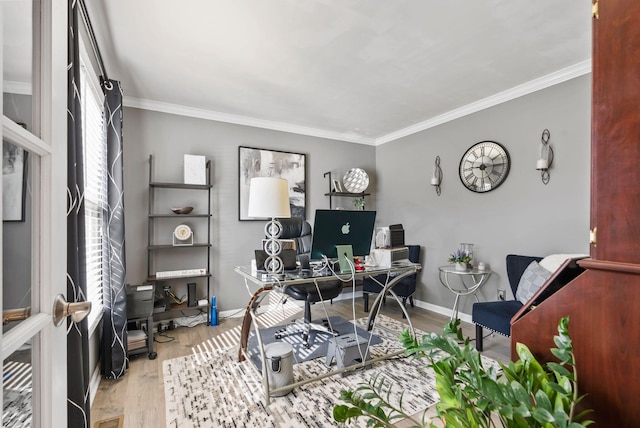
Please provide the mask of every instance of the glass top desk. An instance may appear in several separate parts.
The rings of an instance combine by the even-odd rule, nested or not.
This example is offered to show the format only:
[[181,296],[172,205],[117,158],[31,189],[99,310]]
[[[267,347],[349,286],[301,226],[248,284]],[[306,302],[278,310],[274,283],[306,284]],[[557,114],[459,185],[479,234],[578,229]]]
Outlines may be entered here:
[[[265,292],[274,291],[283,291],[288,285],[315,282],[334,281],[338,278],[332,274],[310,271],[296,271],[286,272],[283,279],[275,279],[266,273],[257,271],[245,266],[237,266],[234,271],[243,277],[249,290],[253,287],[256,291],[251,293],[251,298],[246,307],[242,325],[239,360],[244,361],[243,352],[246,348],[249,333],[251,326],[251,312],[257,309],[265,296]],[[402,279],[421,270],[421,265],[409,262],[398,264],[389,268],[383,267],[366,267],[364,271],[356,271],[355,279],[385,275],[386,279],[385,283],[378,282],[383,289],[378,295],[370,310],[367,325],[369,332],[372,327],[383,298],[386,293],[392,294],[399,303],[413,332],[409,315],[398,297],[392,289],[395,284]],[[339,277],[344,281],[351,281],[351,275],[338,273]]]
[[[244,278],[246,287],[251,297],[246,307],[242,323],[238,356],[238,361],[244,361],[247,357],[247,349],[250,331],[252,326],[257,333],[259,329],[256,319],[256,311],[265,297],[272,291],[284,292],[287,286],[294,284],[319,283],[325,281],[334,281],[339,278],[346,282],[352,282],[351,274],[345,274],[337,273],[337,278],[331,271],[327,274],[325,269],[319,272],[311,270],[286,272],[283,279],[277,279],[266,273],[253,270],[247,266],[238,266],[233,270]],[[406,277],[422,270],[422,265],[409,262],[403,262],[389,268],[383,267],[365,267],[364,271],[355,272],[355,279],[370,277],[383,288],[372,305],[367,320],[367,330],[372,331],[384,296],[389,293],[396,299],[405,314],[411,333],[414,334],[414,330],[407,312],[399,297],[393,292],[392,288],[397,282]],[[320,376],[303,380],[287,387],[293,387],[379,361],[377,358],[329,372]],[[262,376],[265,389],[265,402],[269,403],[270,392],[268,382],[267,371],[263,370]],[[256,334],[260,350],[262,361],[265,361],[264,348],[260,334]],[[380,274],[385,278],[382,283],[374,278]],[[389,355],[384,358],[389,358],[395,355]]]

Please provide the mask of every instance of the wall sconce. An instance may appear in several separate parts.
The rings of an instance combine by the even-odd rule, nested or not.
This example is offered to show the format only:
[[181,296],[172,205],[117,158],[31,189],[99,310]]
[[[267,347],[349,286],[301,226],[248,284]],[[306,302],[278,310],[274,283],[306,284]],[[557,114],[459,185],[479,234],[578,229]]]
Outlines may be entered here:
[[440,187],[442,180],[442,171],[440,167],[440,157],[436,155],[433,176],[431,179],[431,185],[435,187],[437,195],[440,196],[441,194],[441,187]]
[[549,130],[545,129],[542,133],[539,155],[536,165],[537,170],[541,171],[541,175],[542,181],[545,185],[549,183],[550,177],[549,168],[551,167],[553,159],[553,151],[551,145],[549,144],[550,134]]

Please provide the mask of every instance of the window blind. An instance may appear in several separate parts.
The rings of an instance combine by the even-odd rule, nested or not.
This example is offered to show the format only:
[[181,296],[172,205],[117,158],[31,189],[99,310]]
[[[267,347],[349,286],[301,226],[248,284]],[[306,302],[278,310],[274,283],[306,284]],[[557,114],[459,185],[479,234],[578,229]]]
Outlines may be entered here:
[[81,69],[82,120],[84,152],[85,206],[86,270],[87,288],[87,300],[92,302],[92,310],[88,317],[90,332],[97,325],[102,316],[103,296],[103,244],[105,237],[105,218],[107,202],[107,189],[106,142],[104,132],[104,123],[102,93],[84,65]]

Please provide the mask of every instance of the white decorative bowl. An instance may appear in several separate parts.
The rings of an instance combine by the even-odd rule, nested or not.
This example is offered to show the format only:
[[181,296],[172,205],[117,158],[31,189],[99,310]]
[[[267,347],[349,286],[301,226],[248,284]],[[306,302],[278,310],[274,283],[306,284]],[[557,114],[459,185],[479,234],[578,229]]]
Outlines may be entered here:
[[347,172],[343,178],[343,184],[347,191],[351,193],[361,193],[365,191],[369,184],[369,176],[363,169],[359,168],[352,168]]

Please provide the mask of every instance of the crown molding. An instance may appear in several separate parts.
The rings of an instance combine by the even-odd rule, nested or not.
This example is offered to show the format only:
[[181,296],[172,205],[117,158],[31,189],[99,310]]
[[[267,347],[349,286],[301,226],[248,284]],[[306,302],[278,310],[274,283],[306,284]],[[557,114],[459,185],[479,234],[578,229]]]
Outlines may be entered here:
[[343,133],[265,120],[162,102],[125,96],[123,101],[124,106],[165,113],[222,122],[328,139],[374,146],[382,145],[486,109],[590,73],[591,69],[591,59],[589,59],[485,98],[408,127],[401,129],[378,138],[372,138],[361,136],[351,133]]
[[3,90],[5,93],[9,93],[21,95],[32,95],[32,84],[23,82],[13,81],[3,81]]
[[297,134],[328,139],[368,145],[375,145],[374,139],[352,134],[340,133],[319,129],[265,120],[202,109],[167,103],[156,101],[125,96],[123,100],[123,106],[184,116],[241,125]]
[[425,130],[485,109],[501,104],[532,93],[564,82],[584,75],[591,72],[591,59],[584,61],[541,77],[472,103],[427,120],[375,139],[375,146],[384,144]]

